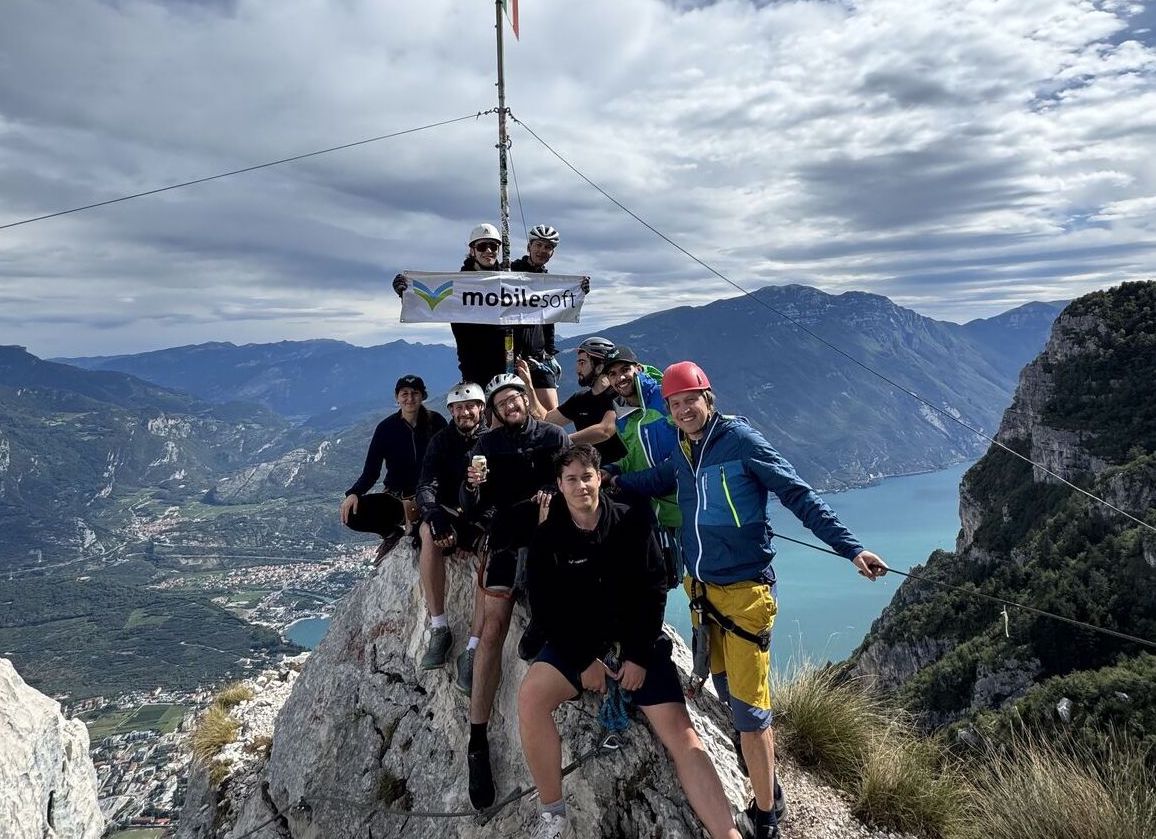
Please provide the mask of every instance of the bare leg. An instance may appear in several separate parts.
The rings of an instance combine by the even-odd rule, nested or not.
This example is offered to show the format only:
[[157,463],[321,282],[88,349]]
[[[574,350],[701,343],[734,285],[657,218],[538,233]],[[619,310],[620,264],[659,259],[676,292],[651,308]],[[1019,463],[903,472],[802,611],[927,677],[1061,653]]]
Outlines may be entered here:
[[773,808],[774,746],[773,729],[769,727],[761,731],[753,732],[739,732],[743,754],[748,767],[749,775],[758,808],[767,812]]
[[519,726],[523,753],[530,773],[539,792],[539,800],[546,804],[562,799],[561,743],[552,712],[563,702],[578,696],[574,686],[553,666],[538,661],[531,666],[519,690],[518,705]]
[[558,399],[557,390],[553,388],[534,388],[535,395],[539,403],[546,412],[558,407],[559,402]]
[[742,839],[737,829],[719,777],[694,728],[686,708],[682,703],[673,702],[642,708],[653,729],[671,756],[681,785],[695,813],[703,823],[712,839]]
[[509,627],[513,603],[513,599],[485,596],[484,601],[484,623],[480,642],[475,655],[473,683],[470,702],[470,723],[477,724],[488,722],[501,676],[501,662],[503,646]]
[[423,522],[420,527],[420,536],[421,544],[419,558],[419,574],[428,612],[432,616],[443,615],[445,611],[445,561],[440,548],[435,545],[428,523]]

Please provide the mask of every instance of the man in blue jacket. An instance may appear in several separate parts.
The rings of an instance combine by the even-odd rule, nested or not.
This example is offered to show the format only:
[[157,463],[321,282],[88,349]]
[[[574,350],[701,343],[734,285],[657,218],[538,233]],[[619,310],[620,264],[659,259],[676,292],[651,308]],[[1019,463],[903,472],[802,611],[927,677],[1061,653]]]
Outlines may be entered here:
[[759,839],[775,839],[779,836],[775,780],[771,700],[769,682],[770,636],[775,614],[772,532],[766,514],[767,493],[772,493],[816,536],[855,565],[860,574],[874,581],[888,570],[880,556],[866,550],[798,473],[745,419],[718,414],[707,375],[693,361],[674,363],[663,372],[662,392],[679,431],[679,453],[651,469],[617,477],[614,482],[626,489],[654,497],[676,490],[683,519],[680,535],[688,574],[685,585],[692,601],[692,625],[705,626],[709,649],[709,669],[720,698],[729,705],[756,798],[749,812]]

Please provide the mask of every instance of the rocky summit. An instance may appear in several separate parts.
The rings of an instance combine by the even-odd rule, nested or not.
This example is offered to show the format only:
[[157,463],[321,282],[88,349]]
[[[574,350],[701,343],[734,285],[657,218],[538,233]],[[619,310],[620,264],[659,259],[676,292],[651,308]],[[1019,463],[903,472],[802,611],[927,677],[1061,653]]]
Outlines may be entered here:
[[57,702],[26,685],[9,660],[0,657],[0,834],[6,839],[96,839],[102,835],[104,820],[98,805],[96,771],[88,754],[89,740],[84,722],[64,719]]
[[897,694],[929,724],[969,726],[992,732],[1016,719],[1048,727],[1070,725],[1073,732],[1127,731],[1156,744],[1156,659],[1140,645],[1048,617],[985,600],[972,593],[991,595],[1143,639],[1156,639],[1156,408],[1151,387],[1156,378],[1156,283],[1132,283],[1074,300],[1057,319],[1044,351],[1022,371],[1013,403],[1004,415],[995,446],[965,475],[961,487],[961,528],[955,552],[937,552],[917,574],[957,588],[906,580],[853,658],[856,669]]
[[[335,615],[326,637],[310,657],[277,717],[270,756],[258,782],[242,784],[251,794],[230,797],[228,779],[215,791],[202,781],[191,781],[180,837],[237,836],[268,823],[253,836],[306,839],[405,835],[409,837],[500,837],[528,835],[537,817],[536,798],[525,796],[480,825],[468,801],[466,757],[468,699],[454,687],[451,667],[427,672],[416,668],[426,643],[425,612],[418,587],[413,549],[402,544],[389,555],[376,574],[353,591]],[[650,836],[656,823],[664,825],[664,837],[704,836],[678,784],[672,765],[640,716],[625,733],[621,749],[601,750],[563,782],[577,836]],[[499,799],[516,789],[529,790],[531,783],[522,759],[517,730],[516,694],[527,665],[516,656],[524,615],[516,609],[503,664],[503,679],[490,729],[491,751]],[[739,775],[722,708],[714,698],[690,706],[695,723],[719,769],[735,810],[746,804],[745,780]],[[566,764],[597,747],[607,734],[597,722],[597,702],[588,698],[565,706],[557,715]],[[466,561],[450,561],[447,608],[455,638],[455,656],[467,639],[474,578]],[[423,818],[420,813],[461,813],[453,818]],[[212,775],[212,767],[202,767],[202,776]]]

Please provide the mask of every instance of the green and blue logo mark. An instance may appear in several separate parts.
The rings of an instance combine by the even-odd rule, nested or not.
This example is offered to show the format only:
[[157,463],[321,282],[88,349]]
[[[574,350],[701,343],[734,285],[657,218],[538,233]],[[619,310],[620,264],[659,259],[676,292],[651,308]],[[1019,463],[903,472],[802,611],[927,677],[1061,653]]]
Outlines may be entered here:
[[431,311],[436,308],[439,304],[453,294],[454,286],[452,279],[432,289],[428,286],[420,281],[415,280],[412,282],[414,293],[428,304]]

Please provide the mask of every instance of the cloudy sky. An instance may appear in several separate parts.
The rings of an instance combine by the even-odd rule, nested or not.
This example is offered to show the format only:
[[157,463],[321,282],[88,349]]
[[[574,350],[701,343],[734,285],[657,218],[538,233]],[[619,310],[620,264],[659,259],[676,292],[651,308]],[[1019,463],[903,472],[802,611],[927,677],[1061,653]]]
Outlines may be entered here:
[[[1156,8],[1127,0],[720,0],[521,0],[522,40],[507,47],[508,97],[514,114],[633,210],[747,289],[791,282],[880,293],[928,315],[964,322],[1032,300],[1067,298],[1128,279],[1151,278],[1156,260]],[[493,4],[484,0],[5,0],[0,42],[0,224],[163,185],[481,111],[495,106]],[[470,226],[497,217],[495,119],[488,116],[287,165],[0,231],[0,339],[46,356],[130,352],[209,340],[254,341],[330,337],[368,345],[399,337],[448,341],[448,328],[402,326],[388,280],[399,269],[457,270]],[[582,331],[681,303],[699,303],[736,293],[606,202],[515,124],[512,154],[526,223],[551,222],[565,237],[551,269],[595,277]],[[512,228],[523,229],[519,203],[513,193]]]

